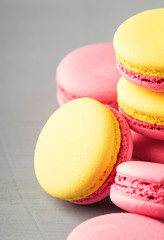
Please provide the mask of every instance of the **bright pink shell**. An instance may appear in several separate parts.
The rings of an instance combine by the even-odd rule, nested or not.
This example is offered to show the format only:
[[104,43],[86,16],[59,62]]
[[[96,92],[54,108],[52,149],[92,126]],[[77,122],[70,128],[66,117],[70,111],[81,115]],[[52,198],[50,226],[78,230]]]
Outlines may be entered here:
[[164,224],[157,220],[143,216],[135,214],[125,213],[115,213],[111,214],[108,214],[96,217],[88,220],[82,223],[78,226],[71,232],[67,238],[67,240],[163,240],[164,232]]
[[116,171],[117,166],[121,163],[126,161],[130,161],[131,159],[133,146],[131,133],[128,125],[124,118],[117,110],[113,109],[110,107],[108,107],[114,114],[117,119],[119,123],[121,134],[121,143],[119,152],[117,157],[117,161],[115,165],[114,164],[113,169],[109,176],[105,182],[97,191],[85,198],[73,201],[71,202],[78,204],[91,204],[99,201],[103,199],[108,196],[110,192],[111,184],[113,183]]
[[164,78],[160,77],[154,77],[141,74],[136,73],[132,71],[131,71],[125,67],[117,60],[117,66],[122,76],[123,76],[128,80],[134,84],[135,84],[144,88],[146,88],[155,91],[164,92]]
[[76,98],[85,97],[89,97],[97,100],[104,104],[117,108],[117,97],[116,88],[118,80],[121,76],[116,66],[116,61],[114,49],[112,43],[98,43],[96,44],[88,45],[75,50],[70,53],[63,58],[59,64],[56,71],[57,98],[60,105],[62,105],[67,102]]
[[160,125],[152,124],[138,120],[132,117],[127,114],[119,107],[119,112],[124,116],[130,127],[130,128],[139,133],[151,138],[160,140],[164,140],[164,126]]

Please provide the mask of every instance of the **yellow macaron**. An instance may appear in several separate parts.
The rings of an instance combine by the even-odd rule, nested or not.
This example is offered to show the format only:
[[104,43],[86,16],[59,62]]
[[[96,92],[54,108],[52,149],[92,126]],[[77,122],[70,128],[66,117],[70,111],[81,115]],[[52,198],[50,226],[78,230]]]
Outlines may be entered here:
[[164,140],[164,92],[157,92],[146,89],[138,86],[130,82],[123,77],[121,77],[118,83],[117,89],[118,97],[118,102],[121,112],[124,116],[128,122],[131,127],[138,132],[153,138],[156,138],[160,140]]
[[[118,156],[121,146],[121,134],[119,122],[112,112],[102,104],[95,100],[87,98],[80,98],[72,101],[64,105],[55,112],[49,119],[43,128],[37,142],[35,151],[34,164],[36,176],[40,184],[46,192],[55,197],[70,201],[74,201],[83,199],[82,203],[86,203],[87,197],[92,195],[101,188],[101,186],[105,183],[113,169],[114,165],[118,162]],[[127,131],[127,138],[131,142]],[[96,201],[93,198],[89,203]],[[130,146],[129,148],[128,152],[132,152]],[[105,198],[101,192],[102,198]],[[130,158],[131,153],[127,156]]]
[[128,19],[120,25],[115,33],[114,38],[114,46],[116,53],[117,65],[122,75],[127,79],[137,85],[157,91],[164,91],[164,7],[159,9],[155,9],[142,12]]

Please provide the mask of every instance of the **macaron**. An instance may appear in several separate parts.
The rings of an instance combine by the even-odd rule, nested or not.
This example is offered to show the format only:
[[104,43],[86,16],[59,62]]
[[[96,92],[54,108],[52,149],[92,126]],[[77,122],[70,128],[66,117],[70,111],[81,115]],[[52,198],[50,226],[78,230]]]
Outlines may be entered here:
[[164,219],[164,164],[148,162],[138,161],[128,161],[130,162],[120,164],[117,169],[117,171],[115,179],[115,183],[111,186],[110,197],[113,203],[121,208],[130,212],[141,214],[161,219]]
[[95,99],[99,101],[104,104],[117,108],[117,97],[116,88],[118,80],[121,75],[118,70],[116,66],[116,61],[114,49],[112,43],[98,43],[81,47],[71,52],[62,59],[57,68],[56,73],[57,99],[60,106],[71,100],[78,98],[87,97]]
[[150,89],[156,91],[164,92],[164,28],[164,7],[159,9],[155,9],[142,12],[128,19],[120,25],[115,33],[113,43],[114,41],[114,47],[116,52],[117,64],[119,70],[124,77],[133,83],[142,87]]
[[67,240],[124,240],[134,240],[138,239],[139,240],[163,240],[164,232],[164,224],[158,220],[154,219],[148,217],[135,214],[125,213],[114,213],[112,214],[108,214],[99,216],[88,220],[82,223],[78,226],[71,232],[67,238]]
[[160,140],[164,140],[164,92],[157,92],[147,89],[141,87],[131,83],[123,77],[121,77],[118,83],[117,89],[118,97],[119,110],[124,116],[130,126],[133,130],[146,136]]
[[132,159],[135,160],[146,161],[150,162],[163,163],[164,165],[164,141],[153,139],[145,136],[136,132],[132,131],[133,145],[133,154]]
[[130,160],[132,155],[132,138],[128,125],[122,115],[112,108],[109,109],[101,103],[96,100],[88,98],[79,98],[71,101],[59,108],[49,119],[43,128],[38,139],[35,150],[34,165],[36,176],[43,189],[52,196],[79,204],[90,204],[101,200],[109,195],[111,184],[113,181],[117,165],[122,162]]

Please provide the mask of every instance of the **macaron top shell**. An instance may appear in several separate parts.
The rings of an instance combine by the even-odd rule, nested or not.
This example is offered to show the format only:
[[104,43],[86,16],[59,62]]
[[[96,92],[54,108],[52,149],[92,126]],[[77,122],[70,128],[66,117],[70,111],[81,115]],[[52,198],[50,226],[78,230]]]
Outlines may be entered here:
[[140,161],[128,161],[130,162],[122,163],[117,167],[117,174],[119,174],[132,177],[133,178],[137,178],[145,180],[145,181],[158,183],[163,185],[164,183],[164,164],[148,162]]
[[164,77],[164,26],[164,8],[159,8],[161,9],[157,9],[145,11],[134,16],[123,22],[117,30],[114,36],[114,47],[117,55],[116,56],[119,61],[128,69],[134,72],[137,72],[146,75],[157,77]]
[[125,213],[115,213],[113,214],[109,214],[96,217],[86,221],[76,227],[68,237],[67,240],[92,240],[90,239],[99,240],[137,240],[135,239],[142,240],[162,240],[164,235],[164,224],[154,219],[139,215],[135,214]]
[[66,93],[74,96],[74,98],[85,97],[89,97],[98,100],[103,103],[107,104],[111,102],[116,102],[117,97],[116,88],[118,80],[121,76],[116,66],[116,61],[114,49],[112,43],[98,43],[96,44],[88,45],[77,49],[71,52],[62,59],[57,68],[56,74],[56,78],[57,86],[64,89]]
[[102,104],[95,100],[86,98],[82,98],[71,101],[60,108],[52,115],[44,127],[38,139],[35,151],[35,158],[34,162],[35,166],[35,172],[38,180],[43,189],[53,196],[67,200],[76,200],[91,194],[99,188],[105,181],[112,170],[114,165],[117,160],[117,155],[119,151],[121,138],[119,124],[111,111]]
[[155,92],[148,89],[143,88],[133,84],[127,80],[123,77],[121,77],[118,83],[117,87],[118,97],[118,101],[119,105],[124,111],[127,114],[134,118],[148,123],[160,125],[164,125],[164,93],[162,92]]

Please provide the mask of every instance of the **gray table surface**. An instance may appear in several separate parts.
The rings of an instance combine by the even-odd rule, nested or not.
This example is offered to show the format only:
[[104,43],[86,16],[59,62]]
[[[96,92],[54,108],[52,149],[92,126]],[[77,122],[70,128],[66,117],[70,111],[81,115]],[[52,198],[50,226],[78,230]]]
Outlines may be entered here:
[[0,177],[0,240],[25,240],[29,239],[34,240],[65,240],[69,232],[80,223],[89,218],[103,214],[113,212],[119,212],[122,210],[114,206],[108,199],[95,204],[87,206],[79,206],[51,197],[42,190],[37,181],[34,173],[33,162],[33,158],[36,141],[41,129],[49,117],[58,107],[56,99],[55,70],[58,63],[66,54],[74,49],[87,44],[99,42],[112,42],[114,32],[121,22],[133,15],[144,10],[161,7],[164,7],[163,0],[154,1],[148,0],[129,1],[107,0],[98,1],[92,0],[65,0],[53,1],[49,0],[45,1],[41,0],[0,0],[0,51],[1,55],[0,66]]

